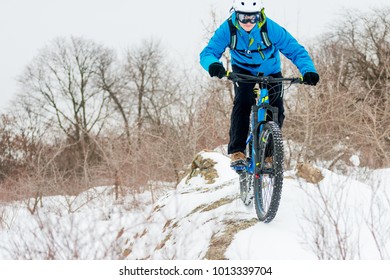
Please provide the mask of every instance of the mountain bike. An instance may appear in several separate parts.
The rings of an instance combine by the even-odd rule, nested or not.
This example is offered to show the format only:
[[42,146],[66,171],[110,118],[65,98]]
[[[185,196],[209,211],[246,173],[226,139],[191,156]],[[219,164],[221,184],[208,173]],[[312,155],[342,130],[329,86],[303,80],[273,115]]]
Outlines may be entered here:
[[281,131],[278,124],[278,108],[272,107],[269,103],[269,88],[274,84],[278,84],[282,83],[282,94],[286,85],[290,84],[302,83],[302,78],[276,78],[268,76],[253,76],[231,72],[227,72],[226,77],[234,83],[255,83],[254,92],[256,101],[251,110],[251,117],[249,133],[246,143],[246,153],[247,159],[244,167],[235,171],[239,174],[240,188],[240,198],[247,207],[254,201],[257,216],[260,221],[267,223],[271,222],[275,217],[279,207],[283,183],[284,159],[283,141]]

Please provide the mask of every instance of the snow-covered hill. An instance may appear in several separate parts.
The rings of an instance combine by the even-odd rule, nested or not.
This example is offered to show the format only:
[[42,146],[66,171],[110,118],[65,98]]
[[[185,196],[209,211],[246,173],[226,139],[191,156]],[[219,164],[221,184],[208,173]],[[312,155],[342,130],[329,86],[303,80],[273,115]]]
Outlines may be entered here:
[[0,236],[0,258],[5,259],[123,259],[242,259],[283,259],[390,259],[390,245],[389,237],[390,227],[390,187],[389,180],[390,170],[379,170],[355,176],[358,180],[321,169],[324,179],[316,186],[296,177],[295,171],[286,171],[280,208],[276,217],[269,225],[257,221],[254,208],[244,206],[238,196],[239,191],[238,176],[229,168],[229,158],[218,152],[201,152],[197,158],[207,162],[207,169],[214,170],[210,178],[205,172],[195,172],[183,179],[176,188],[165,191],[155,203],[151,203],[149,191],[139,195],[128,194],[115,201],[112,187],[101,187],[92,189],[75,197],[47,197],[43,199],[43,206],[32,216],[26,209],[26,201],[0,206],[1,227]]
[[[221,154],[213,152],[204,152],[200,156],[214,160],[219,177],[214,183],[208,184],[202,176],[184,180],[179,184],[176,191],[168,193],[156,203],[141,236],[130,249],[129,258],[140,259],[279,259],[353,258],[376,259],[380,257],[373,238],[368,230],[367,224],[371,213],[375,215],[375,209],[370,211],[371,206],[389,210],[389,201],[380,201],[381,193],[390,192],[388,181],[370,179],[374,186],[379,187],[378,197],[374,197],[370,185],[322,169],[325,178],[317,186],[298,179],[293,171],[286,172],[281,203],[277,216],[270,224],[264,224],[257,221],[254,208],[244,206],[238,197],[239,188],[237,175],[229,167],[229,159]],[[390,246],[384,232],[377,232],[383,239],[385,256],[389,258]],[[374,219],[379,223],[375,226],[389,229],[389,225],[384,218],[379,216]],[[387,178],[383,171],[383,179]],[[389,213],[381,213],[389,217]]]

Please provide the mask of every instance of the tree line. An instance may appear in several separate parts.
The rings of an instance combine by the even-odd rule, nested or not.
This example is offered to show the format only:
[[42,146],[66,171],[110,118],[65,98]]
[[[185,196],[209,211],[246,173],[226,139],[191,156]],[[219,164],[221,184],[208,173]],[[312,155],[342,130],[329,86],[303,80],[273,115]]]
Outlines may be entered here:
[[[140,191],[145,188],[152,188],[154,181],[177,182],[196,153],[204,149],[211,149],[227,143],[232,101],[232,88],[228,81],[210,79],[207,75],[189,73],[171,68],[172,62],[162,45],[155,40],[143,41],[120,56],[113,50],[93,41],[78,37],[56,38],[39,52],[21,74],[18,81],[20,90],[10,109],[0,116],[0,200],[54,194],[76,193],[99,184],[116,184],[118,196],[123,191]],[[283,130],[289,152],[285,162],[289,168],[296,161],[327,161],[330,169],[345,166],[351,155],[358,154],[362,165],[373,168],[390,166],[390,9],[386,7],[368,12],[350,11],[327,33],[320,36],[308,47],[322,80],[316,88],[300,86],[296,92],[292,91],[285,97],[287,118]],[[297,73],[286,61],[283,74]],[[230,59],[225,55],[227,65]]]

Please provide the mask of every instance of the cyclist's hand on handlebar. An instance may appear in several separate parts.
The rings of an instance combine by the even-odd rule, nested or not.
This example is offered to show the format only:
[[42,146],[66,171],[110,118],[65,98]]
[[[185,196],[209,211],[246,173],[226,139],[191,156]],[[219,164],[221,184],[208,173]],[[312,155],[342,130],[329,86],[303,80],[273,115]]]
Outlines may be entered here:
[[221,63],[217,62],[213,63],[209,66],[209,73],[211,77],[213,77],[215,76],[219,78],[220,79],[226,76],[226,71],[224,67]]
[[311,85],[314,86],[318,83],[319,79],[319,77],[318,73],[312,72],[308,72],[304,74],[303,79],[303,84]]

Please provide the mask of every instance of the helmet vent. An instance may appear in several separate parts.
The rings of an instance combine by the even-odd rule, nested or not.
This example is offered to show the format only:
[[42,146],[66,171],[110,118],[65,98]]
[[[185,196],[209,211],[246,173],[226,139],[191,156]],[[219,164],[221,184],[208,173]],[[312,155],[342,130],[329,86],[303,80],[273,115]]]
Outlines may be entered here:
[[259,12],[260,9],[262,4],[261,1],[262,0],[233,0],[233,6],[232,8],[236,11],[246,13],[255,13]]

